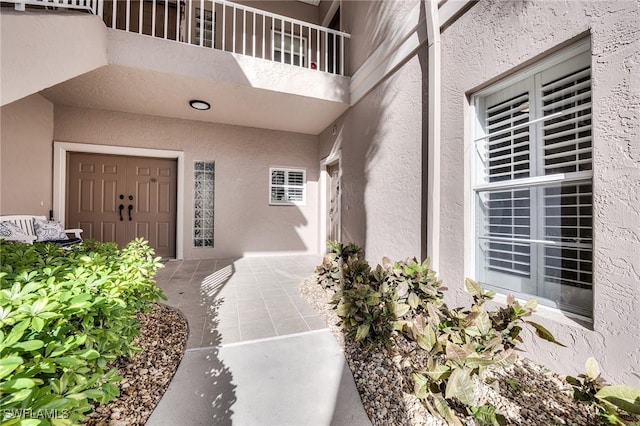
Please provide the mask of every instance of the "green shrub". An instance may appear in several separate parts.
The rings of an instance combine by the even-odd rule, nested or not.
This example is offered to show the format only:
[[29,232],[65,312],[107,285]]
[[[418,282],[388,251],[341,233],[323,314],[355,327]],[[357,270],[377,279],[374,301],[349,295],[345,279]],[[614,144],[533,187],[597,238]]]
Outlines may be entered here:
[[322,263],[315,268],[315,271],[318,282],[326,289],[336,290],[340,283],[344,281],[342,265],[350,259],[356,260],[364,258],[363,250],[355,244],[351,244],[345,245],[336,241],[327,241],[327,255],[323,258]]
[[[570,376],[566,377],[567,382],[572,385],[574,399],[593,406],[596,410],[603,423],[618,425],[640,425],[640,389],[629,385],[608,385],[601,377],[599,365],[594,358],[590,358],[586,361],[585,368],[586,373],[574,377]],[[620,414],[625,412],[626,419]]]
[[[432,413],[440,415],[451,424],[461,423],[450,408],[460,402],[466,409],[466,413],[487,424],[497,423],[500,416],[491,406],[476,407],[475,386],[488,368],[508,365],[515,360],[514,348],[521,340],[520,333],[526,324],[532,326],[540,338],[559,344],[545,328],[538,324],[524,319],[532,314],[538,303],[532,299],[523,306],[510,296],[507,305],[494,311],[487,311],[483,304],[494,296],[495,292],[486,291],[474,280],[466,280],[465,287],[474,300],[470,309],[450,308],[444,303],[444,289],[427,261],[419,263],[415,258],[393,263],[386,258],[373,270],[362,256],[361,250],[352,245],[339,245],[331,254],[330,261],[317,269],[325,273],[321,280],[332,281],[324,287],[337,289],[332,301],[346,334],[360,344],[371,346],[381,343],[388,345],[398,338],[405,338],[415,342],[420,349],[428,353],[426,365],[414,365],[414,391]],[[342,255],[345,247],[349,247],[349,254],[346,258]]]
[[37,243],[32,245],[17,243],[0,242],[0,389],[3,424],[54,425],[76,424],[90,410],[92,401],[106,402],[119,395],[116,372],[107,363],[122,355],[135,353],[138,349],[132,346],[132,339],[138,333],[137,312],[147,310],[150,303],[165,297],[152,279],[160,264],[146,241],[134,240],[120,251],[115,244],[87,241],[66,250],[52,244]]

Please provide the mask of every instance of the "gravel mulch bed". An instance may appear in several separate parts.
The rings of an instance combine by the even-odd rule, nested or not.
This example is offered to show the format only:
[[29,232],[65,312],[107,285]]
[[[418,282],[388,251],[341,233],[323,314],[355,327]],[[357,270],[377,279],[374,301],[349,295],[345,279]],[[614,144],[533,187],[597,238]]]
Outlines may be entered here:
[[179,311],[162,304],[153,304],[150,312],[137,315],[141,323],[140,335],[135,338],[134,345],[143,349],[131,358],[125,356],[118,359],[113,366],[119,369],[118,375],[124,377],[119,384],[120,396],[107,404],[98,404],[93,412],[85,419],[84,424],[94,426],[123,426],[144,425],[167,388],[183,356],[188,335],[187,321]]
[[[345,338],[339,326],[339,318],[328,303],[333,295],[321,287],[312,275],[302,283],[300,289],[302,295],[328,324],[338,342],[344,349],[345,357],[352,372],[365,409],[373,425],[447,425],[442,420],[431,415],[416,397],[412,395],[413,385],[411,378],[412,365],[420,365],[424,360],[424,351],[416,350],[416,344],[401,337],[395,339],[396,347],[393,353],[381,346],[369,351],[364,350]],[[478,396],[494,406],[505,416],[507,424],[528,426],[553,425],[591,426],[600,424],[593,409],[574,400],[571,395],[571,387],[558,375],[524,358],[520,359],[508,369],[490,371],[487,377],[488,385],[482,385],[477,388]],[[471,418],[463,419],[469,426],[475,424]]]

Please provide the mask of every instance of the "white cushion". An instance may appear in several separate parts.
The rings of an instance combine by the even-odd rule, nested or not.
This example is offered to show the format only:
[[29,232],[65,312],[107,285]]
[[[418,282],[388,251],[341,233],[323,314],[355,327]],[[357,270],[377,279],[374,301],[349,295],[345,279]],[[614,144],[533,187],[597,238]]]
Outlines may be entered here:
[[37,219],[34,219],[34,227],[38,241],[63,240],[69,239],[61,223],[57,221],[49,221]]
[[27,237],[27,234],[18,226],[10,222],[0,222],[0,238],[13,239]]

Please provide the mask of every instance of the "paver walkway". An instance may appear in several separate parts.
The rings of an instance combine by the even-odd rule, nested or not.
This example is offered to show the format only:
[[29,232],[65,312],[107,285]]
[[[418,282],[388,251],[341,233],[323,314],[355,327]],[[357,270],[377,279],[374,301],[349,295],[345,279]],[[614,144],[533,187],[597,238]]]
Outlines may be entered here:
[[304,278],[310,275],[321,259],[317,256],[281,256],[271,257],[206,260],[169,261],[157,276],[158,284],[169,298],[166,303],[180,309],[188,319],[190,331],[185,355],[168,390],[146,425],[237,425],[241,426],[296,425],[370,425],[343,354],[324,322],[299,294],[299,285]]

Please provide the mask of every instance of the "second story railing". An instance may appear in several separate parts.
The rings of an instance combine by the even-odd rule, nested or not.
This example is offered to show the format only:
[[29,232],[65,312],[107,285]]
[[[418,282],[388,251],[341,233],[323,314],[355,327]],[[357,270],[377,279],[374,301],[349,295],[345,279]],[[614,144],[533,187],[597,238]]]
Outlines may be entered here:
[[24,8],[24,4],[87,10],[102,17],[108,27],[198,46],[226,51],[340,75],[345,74],[345,52],[350,34],[223,0],[24,0],[11,0]]

